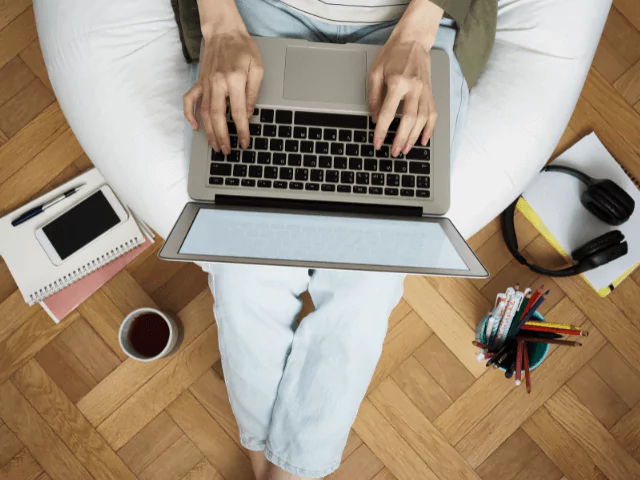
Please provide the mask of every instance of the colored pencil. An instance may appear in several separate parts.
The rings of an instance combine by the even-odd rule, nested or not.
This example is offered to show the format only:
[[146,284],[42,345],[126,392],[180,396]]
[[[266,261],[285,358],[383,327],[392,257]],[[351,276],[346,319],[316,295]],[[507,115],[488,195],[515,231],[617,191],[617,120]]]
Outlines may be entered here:
[[524,345],[524,341],[519,339],[517,342],[516,363],[516,370],[515,372],[516,378],[515,382],[517,386],[521,384],[521,375],[523,355]]
[[485,361],[490,359],[496,354],[490,353],[479,353],[477,357],[478,361]]
[[522,330],[530,331],[534,331],[555,333],[569,335],[588,336],[588,332],[584,331],[580,331],[567,329],[563,329],[542,327],[531,326],[524,324]]
[[505,378],[509,379],[512,378],[513,375],[515,371],[516,362],[515,357],[514,357],[511,362],[508,369],[505,372]]
[[561,334],[546,332],[531,331],[527,331],[527,335],[535,338],[544,339],[560,339],[563,337]]
[[496,369],[500,367],[501,365],[505,360],[509,354],[508,350],[507,352],[506,350],[493,364],[493,368]]
[[530,308],[527,313],[525,313],[524,317],[514,331],[513,335],[517,335],[520,330],[525,324],[533,315],[544,301],[546,297],[550,291],[548,290],[543,295],[539,297],[535,304]]
[[528,350],[526,344],[526,342],[523,342],[524,346],[523,347],[523,353],[524,365],[525,375],[526,387],[527,393],[531,394],[531,385],[530,372],[529,361]]
[[475,341],[472,341],[472,343],[473,345],[482,349],[488,349],[488,346],[479,342]]
[[519,309],[511,324],[508,332],[507,337],[512,336],[515,329],[519,323],[526,308],[532,296],[530,292],[523,298]]
[[544,289],[544,285],[541,285],[536,291],[531,298],[531,300],[528,304],[527,307],[522,315],[526,315],[530,309],[538,300],[540,296],[541,296]]
[[528,342],[536,343],[553,344],[573,347],[577,347],[582,346],[582,343],[569,341],[565,340],[549,339],[545,339],[537,338],[525,335],[519,335],[515,338],[524,340]]
[[536,321],[530,320],[526,322],[526,325],[544,327],[554,328],[569,329],[576,330],[580,331],[582,329],[579,327],[568,324],[561,324],[546,322]]

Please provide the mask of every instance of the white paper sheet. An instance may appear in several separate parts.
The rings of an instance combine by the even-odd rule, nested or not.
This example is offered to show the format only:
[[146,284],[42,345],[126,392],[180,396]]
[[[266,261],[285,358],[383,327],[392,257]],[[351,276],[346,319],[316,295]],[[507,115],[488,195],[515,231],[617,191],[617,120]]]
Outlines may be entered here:
[[584,274],[589,283],[597,290],[607,287],[634,265],[640,261],[640,192],[593,132],[581,140],[557,158],[551,165],[571,166],[595,178],[610,179],[626,190],[635,199],[636,207],[630,220],[619,227],[610,226],[599,220],[584,208],[580,201],[580,194],[587,188],[579,180],[566,174],[554,172],[544,172],[538,175],[522,195],[544,223],[563,249],[569,254],[590,240],[609,231],[618,229],[624,234],[629,246],[629,253],[615,261]]

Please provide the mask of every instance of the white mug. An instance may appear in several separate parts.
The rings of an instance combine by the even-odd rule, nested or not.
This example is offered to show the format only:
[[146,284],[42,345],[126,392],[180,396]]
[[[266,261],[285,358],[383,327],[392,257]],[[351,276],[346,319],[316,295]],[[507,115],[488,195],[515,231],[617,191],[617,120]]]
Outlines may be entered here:
[[[170,315],[153,308],[140,308],[129,313],[122,323],[120,327],[118,336],[120,345],[125,354],[136,360],[144,362],[148,362],[162,358],[170,354],[178,341],[179,335],[179,331],[177,323],[174,318]],[[132,345],[129,336],[134,321],[141,316],[150,313],[155,314],[165,320],[169,328],[169,337],[166,345],[160,353],[152,357],[142,356]]]

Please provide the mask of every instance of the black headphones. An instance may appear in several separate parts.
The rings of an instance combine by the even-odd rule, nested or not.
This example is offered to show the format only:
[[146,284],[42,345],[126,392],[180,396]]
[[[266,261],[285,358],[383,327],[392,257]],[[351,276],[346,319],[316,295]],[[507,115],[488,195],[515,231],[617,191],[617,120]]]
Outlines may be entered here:
[[[519,252],[514,220],[516,205],[520,196],[503,212],[502,221],[503,238],[510,252],[518,262],[535,272],[552,277],[564,277],[579,274],[611,262],[627,254],[628,246],[623,234],[618,230],[608,232],[588,242],[572,252],[571,256],[575,263],[574,265],[560,270],[550,270],[528,262]],[[558,166],[547,166],[541,171],[554,172],[559,172],[571,175],[586,184],[587,188],[581,195],[581,202],[585,208],[602,221],[608,224],[617,226],[626,222],[634,211],[635,203],[632,197],[619,186],[610,180],[599,180],[591,177],[570,167]]]

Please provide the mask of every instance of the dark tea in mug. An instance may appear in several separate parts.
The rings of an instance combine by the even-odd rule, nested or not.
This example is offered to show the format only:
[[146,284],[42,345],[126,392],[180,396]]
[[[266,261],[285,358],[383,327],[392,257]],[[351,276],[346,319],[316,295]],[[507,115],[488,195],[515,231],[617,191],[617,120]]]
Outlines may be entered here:
[[163,351],[169,342],[170,332],[169,326],[163,317],[155,313],[144,313],[133,320],[128,337],[130,343],[132,347],[140,356],[150,358],[157,356]]

